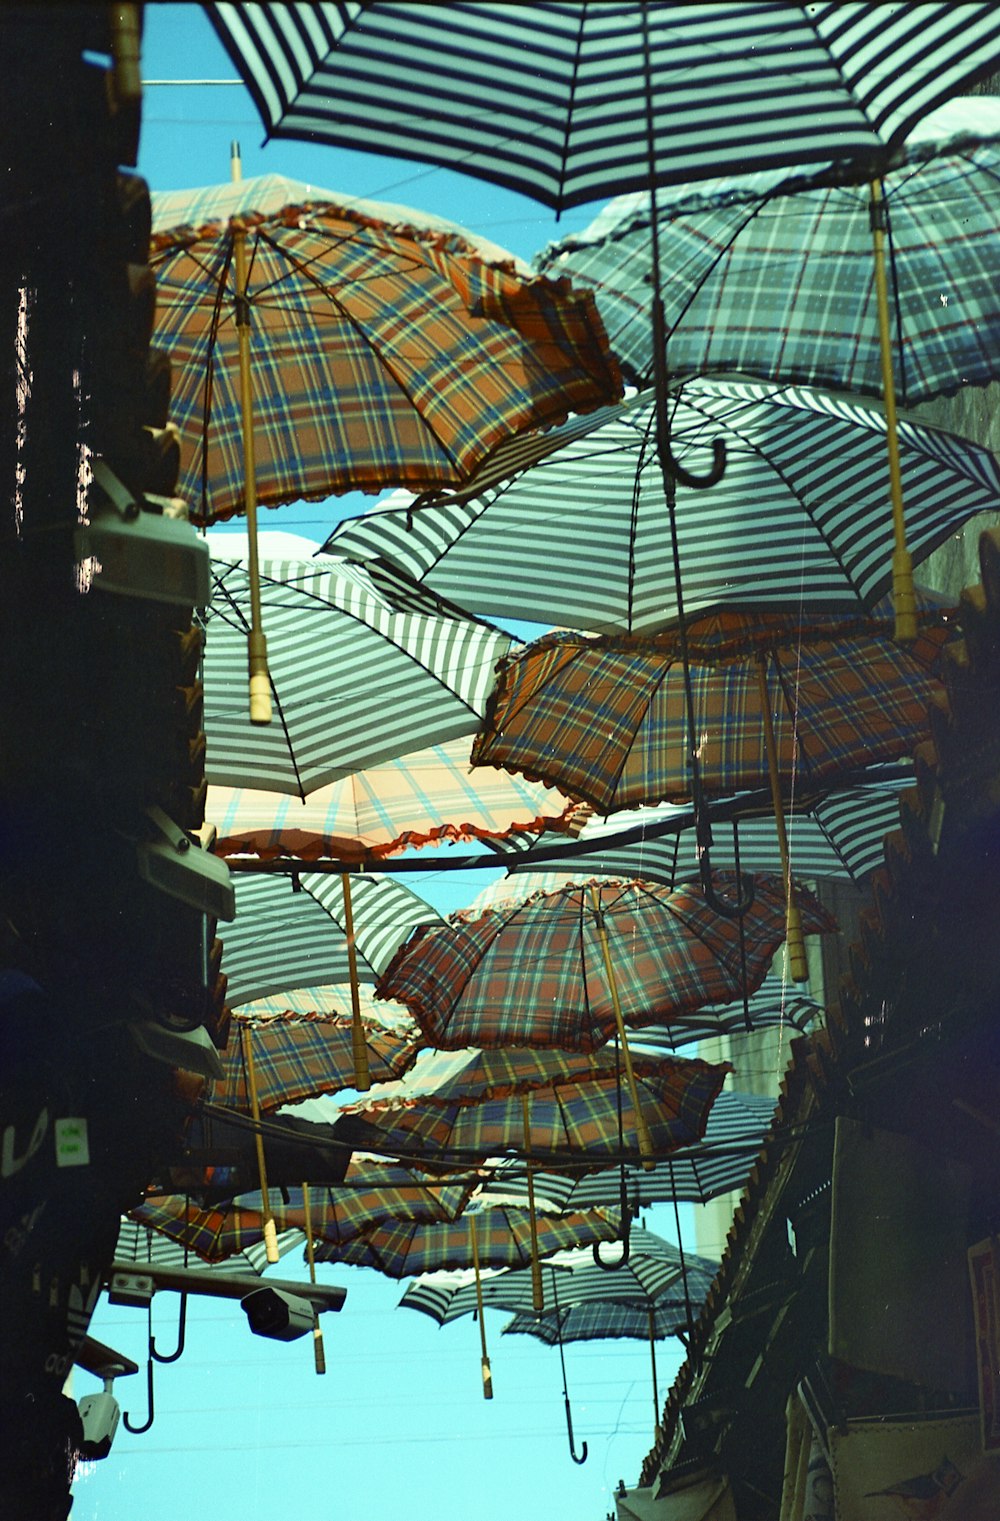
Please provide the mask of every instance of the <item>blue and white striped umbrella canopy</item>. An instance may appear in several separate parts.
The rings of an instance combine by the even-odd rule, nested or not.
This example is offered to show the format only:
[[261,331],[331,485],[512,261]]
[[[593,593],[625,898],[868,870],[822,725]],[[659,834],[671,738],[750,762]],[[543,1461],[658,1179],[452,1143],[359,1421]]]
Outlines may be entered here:
[[[497,842],[510,872],[550,873],[554,870],[644,878],[672,885],[694,878],[699,866],[691,808],[665,804],[654,807],[623,811],[608,819],[591,818],[574,842],[542,845],[537,854],[533,840]],[[859,881],[884,862],[884,837],[899,826],[900,793],[912,783],[912,775],[836,790],[807,802],[785,815],[790,859],[795,876],[808,880],[832,878]],[[772,872],[781,868],[773,816],[724,820],[713,824],[712,862],[722,869],[734,869],[738,861],[740,872]]]
[[434,743],[476,731],[492,686],[494,665],[512,644],[509,635],[445,606],[436,595],[384,564],[359,565],[326,556],[303,561],[262,561],[261,602],[268,647],[274,715],[269,727],[249,724],[245,642],[250,621],[248,569],[243,561],[213,557],[213,594],[207,611],[204,674],[208,781],[222,785],[250,787],[302,796],[356,771]]
[[[234,1007],[284,991],[348,982],[350,975],[342,878],[335,874],[301,872],[297,891],[286,875],[235,874],[237,913],[232,923],[218,926],[224,949],[222,968],[228,979],[228,1003]],[[353,879],[350,885],[358,975],[361,981],[374,982],[415,925],[438,923],[441,917],[425,900],[392,879],[364,876]]]
[[[676,498],[684,603],[689,613],[718,608],[851,612],[870,606],[889,590],[892,535],[883,410],[834,394],[763,382],[695,378],[670,400],[672,449],[680,464],[699,474],[710,464],[712,439],[724,438],[729,460],[720,483],[698,491],[679,483]],[[670,625],[677,613],[669,522],[654,435],[655,405],[648,391],[586,431],[553,432],[539,441],[537,463],[478,498],[414,507],[388,504],[340,525],[328,545],[338,554],[384,557],[441,595],[477,612],[600,632],[650,633]],[[901,416],[900,455],[908,543],[916,564],[974,513],[1000,507],[1000,466],[989,449]]]
[[990,3],[923,3],[918,6],[828,0],[824,3],[704,3],[537,0],[532,3],[366,3],[272,4],[217,3],[206,7],[230,55],[249,86],[271,137],[294,137],[440,164],[524,193],[559,210],[649,183],[646,99],[652,108],[656,180],[668,184],[739,169],[851,160],[863,172],[877,172],[923,114],[996,66],[1000,51],[1000,11]]

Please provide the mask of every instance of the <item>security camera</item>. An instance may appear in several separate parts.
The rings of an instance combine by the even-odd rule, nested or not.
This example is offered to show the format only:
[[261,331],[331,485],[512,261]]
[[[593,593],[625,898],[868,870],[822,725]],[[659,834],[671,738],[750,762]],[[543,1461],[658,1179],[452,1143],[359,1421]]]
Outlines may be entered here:
[[[94,586],[101,590],[169,604],[205,606],[210,599],[210,552],[207,544],[198,538],[191,524],[162,510],[163,500],[146,496],[140,504],[101,458],[93,460],[93,480],[100,489],[100,498],[89,519],[75,531],[75,552],[79,563],[91,566]],[[147,503],[160,510],[148,510]]]
[[283,1341],[292,1341],[312,1332],[316,1324],[316,1311],[310,1301],[287,1292],[270,1287],[262,1287],[246,1295],[240,1302],[248,1317],[251,1331],[255,1334]]
[[79,1401],[78,1407],[83,1429],[83,1438],[79,1453],[86,1459],[97,1460],[108,1457],[120,1419],[120,1407],[112,1392],[112,1379],[106,1377],[104,1391],[88,1395]]
[[146,810],[146,816],[157,832],[157,838],[137,844],[137,859],[140,875],[158,889],[217,919],[232,920],[236,913],[235,893],[230,873],[224,861],[202,848],[159,807],[152,806]]

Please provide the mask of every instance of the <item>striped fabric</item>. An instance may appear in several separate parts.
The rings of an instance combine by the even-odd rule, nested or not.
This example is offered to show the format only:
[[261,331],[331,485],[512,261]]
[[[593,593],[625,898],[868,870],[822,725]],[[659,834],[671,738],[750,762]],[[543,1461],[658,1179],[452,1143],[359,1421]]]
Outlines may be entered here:
[[[544,1157],[546,1166],[558,1171],[564,1164],[600,1169],[623,1154],[638,1161],[635,1111],[624,1081],[620,1086],[613,1074],[574,1080],[558,1080],[529,1094],[531,1155]],[[388,1100],[372,1099],[347,1106],[342,1110],[378,1126],[385,1136],[385,1149],[409,1153],[417,1147],[424,1157],[485,1160],[510,1148],[525,1149],[522,1098],[509,1096],[473,1104],[444,1106],[416,1098],[403,1108]],[[662,1156],[702,1138],[711,1106],[719,1094],[729,1066],[708,1064],[698,1059],[637,1059],[635,1066],[640,1105],[649,1129],[654,1154]]]
[[210,787],[205,816],[219,830],[214,850],[219,854],[293,855],[306,860],[327,857],[343,860],[377,859],[409,848],[448,840],[501,839],[512,833],[531,836],[569,829],[580,809],[557,792],[491,768],[471,768],[468,759],[470,744],[468,738],[453,740],[353,774],[312,793],[305,800],[244,788]]
[[[251,1109],[242,1039],[244,1029],[250,1033],[259,1106],[263,1111],[354,1086],[354,1065],[351,1016],[284,1013],[261,1019],[235,1016],[230,1024],[227,1047],[222,1054],[224,1079],[211,1083],[204,1096],[211,1103],[249,1113]],[[398,1078],[415,1059],[417,1052],[411,1040],[379,1025],[366,1022],[365,1033],[371,1081],[378,1084]]]
[[561,209],[648,183],[643,20],[647,22],[657,179],[664,184],[746,167],[856,160],[859,171],[882,164],[922,114],[995,66],[1000,52],[1000,16],[991,4],[929,3],[891,7],[854,0],[819,3],[599,3],[351,3],[313,5],[217,3],[208,7],[220,36],[253,95],[270,136],[297,137],[458,168]]
[[[235,920],[218,928],[223,947],[222,969],[228,979],[228,1002],[234,1007],[287,990],[349,982],[350,974],[344,918],[343,888],[340,876],[302,872],[299,892],[286,877],[237,873],[234,877],[237,911]],[[402,884],[388,879],[361,877],[350,882],[359,980],[373,982],[414,926],[439,922],[439,914]]]
[[[564,1304],[598,1303],[623,1300],[627,1303],[653,1303],[664,1297],[672,1304],[683,1298],[681,1256],[677,1247],[643,1229],[632,1233],[629,1261],[610,1273],[595,1266],[590,1250],[563,1251],[542,1266],[545,1306],[553,1309]],[[477,1310],[476,1291],[468,1276],[440,1273],[410,1284],[399,1305],[424,1312],[443,1325]],[[533,1312],[531,1269],[515,1269],[482,1278],[484,1305],[517,1313]],[[689,1271],[714,1277],[716,1268],[710,1261],[685,1252],[684,1265]]]
[[[575,872],[644,878],[672,886],[697,875],[697,851],[690,808],[665,803],[656,807],[624,811],[588,822],[560,861],[562,848],[543,840],[544,854],[536,860],[531,849],[510,853],[508,872],[546,874],[561,865]],[[785,817],[792,871],[806,880],[836,878],[859,881],[882,863],[885,834],[899,827],[900,793],[913,782],[910,776],[836,790],[796,805]],[[774,818],[734,818],[713,823],[712,862],[721,869],[734,869],[737,844],[741,872],[774,872],[780,869]]]
[[274,720],[268,727],[249,724],[246,642],[250,619],[248,574],[244,562],[213,559],[213,593],[206,617],[204,726],[207,740],[206,773],[210,782],[237,787],[247,786],[300,796],[362,769],[444,740],[473,732],[484,710],[496,660],[512,646],[508,635],[444,607],[435,595],[386,566],[361,566],[330,559],[262,563],[261,600],[274,703]]
[[[529,1334],[549,1346],[587,1340],[626,1339],[649,1341],[651,1332],[650,1319],[652,1315],[652,1338],[656,1340],[687,1332],[687,1310],[681,1284],[673,1290],[674,1298],[665,1295],[653,1305],[612,1302],[588,1302],[542,1313],[520,1313],[502,1328],[502,1334]],[[688,1295],[693,1314],[697,1316],[715,1277],[715,1272],[689,1267],[687,1276]]]
[[[720,1195],[744,1187],[772,1123],[775,1098],[723,1090],[714,1103],[702,1141],[683,1147],[648,1171],[632,1164],[626,1166],[626,1196],[632,1210],[673,1201],[703,1204]],[[621,1195],[620,1169],[616,1167],[596,1172],[536,1171],[533,1182],[537,1208],[558,1210],[600,1208],[619,1211]],[[486,1197],[522,1198],[527,1190],[523,1164],[511,1163],[498,1170],[483,1190]]]
[[[557,632],[538,639],[503,664],[484,724],[473,745],[474,758],[554,784],[603,813],[691,796],[691,783],[685,686],[676,637],[593,639]],[[766,686],[782,783],[804,789],[835,784],[847,771],[911,756],[917,745],[930,737],[929,706],[944,689],[936,668],[950,629],[942,622],[926,628],[911,646],[901,647],[886,635],[874,633],[771,649],[766,657]],[[691,665],[699,764],[705,790],[719,797],[769,784],[756,656],[714,665]]]
[[[351,1013],[351,992],[348,984],[286,990],[241,1004],[238,1015],[251,1022],[264,1021],[276,1016],[294,1016],[321,1017],[333,1019],[342,1018]],[[363,1020],[390,1030],[408,1041],[415,1039],[418,1032],[406,1007],[386,1000],[375,1001],[373,984],[359,983],[358,993],[360,1010]]]
[[[728,465],[722,480],[708,491],[677,486],[676,505],[685,608],[689,614],[719,606],[857,614],[890,589],[891,528],[884,414],[876,406],[816,391],[759,382],[696,378],[685,383],[671,406],[673,451],[684,466],[700,474],[710,462],[713,438],[726,441]],[[328,541],[337,554],[382,555],[457,604],[483,613],[593,631],[656,632],[676,620],[677,608],[668,516],[654,440],[654,403],[646,393],[611,414],[599,413],[589,433],[546,434],[550,452],[522,474],[472,500],[413,507],[387,506],[342,523]],[[908,542],[917,564],[976,512],[996,509],[1000,503],[1000,466],[988,449],[900,415],[900,459]]]
[[576,297],[566,282],[533,276],[492,244],[479,249],[463,232],[395,206],[352,205],[330,192],[272,176],[211,189],[155,197],[150,263],[156,274],[157,302],[153,342],[171,356],[171,419],[181,432],[181,490],[197,522],[211,522],[244,510],[244,468],[235,299],[234,224],[246,227],[257,494],[262,505],[405,485],[420,490],[459,482],[510,435],[615,401],[622,389],[591,294]]
[[[344,1262],[373,1268],[394,1279],[435,1270],[471,1267],[473,1260],[471,1237],[474,1232],[481,1267],[529,1267],[532,1257],[530,1218],[528,1210],[500,1206],[476,1211],[468,1210],[453,1224],[375,1226],[341,1247],[320,1243],[315,1253],[319,1260]],[[544,1257],[561,1250],[615,1239],[619,1232],[618,1222],[605,1212],[595,1211],[537,1219],[538,1256]]]
[[[762,876],[756,880],[755,902],[742,921],[745,957],[741,963],[739,923],[716,915],[697,886],[671,891],[655,883],[607,881],[534,896],[467,921],[461,914],[439,928],[419,929],[399,951],[378,984],[377,994],[406,1002],[429,1043],[443,1049],[521,1045],[591,1051],[615,1034],[614,1012],[592,898],[596,894],[606,931],[623,1016],[632,1027],[671,1024],[708,1004],[729,1002],[742,993],[744,964],[748,992],[759,986],[785,933],[785,893],[779,878]],[[805,934],[824,933],[836,927],[808,892],[798,890]],[[720,890],[732,896],[733,882],[720,875]],[[519,880],[511,885],[513,892],[531,892],[531,885]]]
[[[731,371],[874,396],[883,394],[874,282],[869,188],[842,184],[785,195],[778,175],[750,175],[688,187],[658,197],[660,261],[671,376]],[[993,141],[948,152],[957,127],[1000,137],[1000,100],[986,99],[950,103],[934,115],[942,151],[933,156],[926,137],[908,163],[887,174],[884,189],[889,215],[896,382],[903,406],[998,378],[1000,303],[994,276],[1000,253],[995,205],[1000,143]],[[614,200],[584,233],[552,245],[538,261],[539,268],[594,291],[612,341],[628,379],[648,384],[652,374],[650,283],[651,239],[648,195]]]
[[[399,1218],[442,1221],[455,1218],[464,1207],[473,1184],[435,1185],[401,1168],[388,1169],[382,1186],[313,1187],[310,1196],[310,1223],[315,1237],[335,1244],[349,1240],[379,1220]],[[202,1209],[182,1195],[154,1198],[130,1211],[130,1218],[209,1262],[221,1262],[250,1251],[258,1261],[263,1237],[262,1195],[250,1193],[231,1204]],[[279,1236],[287,1238],[286,1250],[304,1242],[305,1216],[302,1189],[271,1190],[269,1200]]]

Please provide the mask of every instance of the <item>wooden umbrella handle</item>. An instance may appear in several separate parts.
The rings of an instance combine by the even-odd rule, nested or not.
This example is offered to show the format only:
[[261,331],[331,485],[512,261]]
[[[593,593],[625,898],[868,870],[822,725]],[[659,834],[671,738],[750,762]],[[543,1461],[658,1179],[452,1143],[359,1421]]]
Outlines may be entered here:
[[359,1091],[368,1091],[371,1087],[366,1034],[361,1015],[350,877],[348,873],[342,873],[341,877],[344,905],[344,925],[346,938],[352,1009],[352,1052],[354,1068],[354,1088]]
[[[306,1251],[310,1282],[316,1284],[315,1257],[312,1226],[309,1183],[302,1182],[304,1224],[306,1239]],[[326,1374],[326,1365],[322,1331],[319,1322],[318,1311],[314,1320],[313,1337],[315,1368],[317,1375]]]
[[491,1369],[487,1348],[479,1254],[474,1219],[470,1217],[470,1237],[472,1258],[475,1275],[475,1285],[481,1345],[481,1365],[484,1399],[493,1400],[493,1391]]
[[606,976],[610,991],[627,1084],[636,1118],[635,1123],[641,1163],[645,1170],[652,1170],[655,1166],[654,1150],[646,1119],[643,1113],[623,1017],[605,924],[596,887],[590,886],[591,900],[603,956]]
[[269,1199],[263,1138],[260,1128],[260,1109],[250,1027],[244,1024],[241,1035],[251,1113],[254,1122],[256,1153],[260,1186],[262,1198],[263,1236],[267,1261],[275,1264],[279,1259],[276,1227]]
[[809,973],[800,912],[791,875],[790,860],[781,791],[777,751],[766,674],[766,653],[762,651],[757,656],[758,689],[774,817],[786,898],[786,941],[789,971],[792,981],[807,982]]

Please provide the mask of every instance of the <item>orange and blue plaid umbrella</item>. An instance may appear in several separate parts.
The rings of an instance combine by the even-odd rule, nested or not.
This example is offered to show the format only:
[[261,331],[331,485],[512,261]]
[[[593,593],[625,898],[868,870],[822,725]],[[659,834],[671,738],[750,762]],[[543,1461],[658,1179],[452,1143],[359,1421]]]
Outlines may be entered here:
[[[325,1241],[316,1244],[315,1258],[372,1267],[390,1277],[399,1278],[438,1270],[470,1267],[474,1261],[471,1234],[475,1234],[475,1250],[481,1267],[529,1267],[532,1259],[532,1228],[528,1210],[508,1205],[466,1211],[453,1223],[389,1223],[373,1226],[340,1247]],[[595,1210],[541,1219],[535,1225],[539,1257],[558,1251],[616,1239],[620,1228],[613,1215]]]
[[220,854],[292,855],[307,860],[330,857],[342,860],[379,859],[406,849],[432,843],[567,832],[584,811],[555,791],[489,767],[471,768],[468,761],[469,739],[453,739],[359,771],[311,793],[305,800],[248,788],[209,787],[205,815],[217,828],[216,852]]
[[[447,924],[415,930],[394,956],[377,985],[377,996],[398,999],[409,1007],[429,1043],[440,1048],[529,1046],[592,1050],[609,1041],[616,1028],[612,994],[602,950],[601,926],[605,930],[624,1020],[631,1028],[665,1024],[713,1003],[725,1003],[759,986],[785,934],[785,889],[779,877],[758,876],[754,904],[740,925],[712,910],[698,885],[671,889],[652,882],[608,880],[572,885],[468,917],[458,913]],[[823,933],[836,927],[808,892],[800,891],[805,934]],[[520,878],[510,891],[531,893]]]
[[[530,1092],[530,1142],[532,1157],[554,1172],[564,1163],[596,1169],[612,1165],[622,1154],[639,1161],[635,1141],[638,1119],[628,1088],[609,1064],[602,1072],[554,1080]],[[474,1164],[524,1144],[524,1114],[521,1095],[492,1098],[479,1103],[445,1103],[442,1095],[409,1100],[374,1099],[345,1106],[344,1113],[357,1115],[383,1132],[385,1151]],[[677,1148],[700,1140],[730,1066],[676,1058],[646,1058],[635,1054],[633,1062],[639,1100],[654,1154],[665,1156]]]
[[[833,784],[852,769],[907,757],[931,734],[927,709],[943,691],[938,660],[951,632],[945,620],[925,625],[915,643],[903,648],[875,624],[836,635],[824,624],[813,638],[807,623],[799,630],[791,619],[786,634],[774,634],[764,649],[733,654],[725,638],[708,631],[699,655],[699,624],[689,634],[696,742],[703,791],[723,795],[767,785],[769,777],[758,673],[762,658],[782,784],[804,789]],[[590,638],[572,633],[553,633],[533,642],[501,665],[497,686],[472,752],[475,762],[495,764],[556,786],[607,814],[624,808],[691,797],[692,785],[685,691],[678,636]]]
[[263,506],[402,484],[418,491],[462,481],[500,443],[522,430],[545,426],[618,399],[622,387],[591,293],[576,298],[566,282],[533,276],[494,245],[479,245],[463,230],[398,206],[356,201],[275,175],[209,188],[154,196],[150,262],[158,282],[154,343],[170,355],[172,370],[171,420],[181,432],[182,464],[179,488],[200,523],[228,517],[245,507],[233,248],[233,229],[246,228],[254,402],[257,499]]

